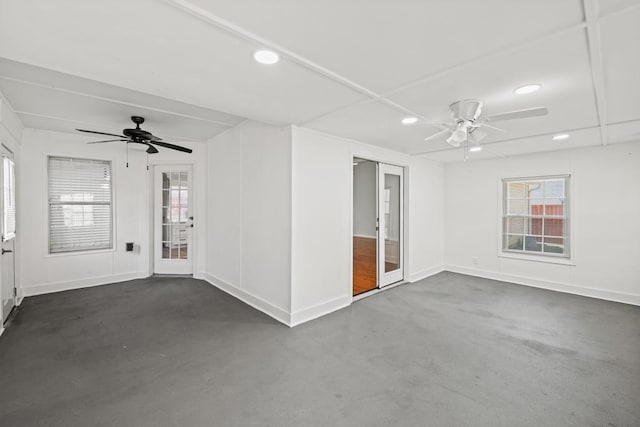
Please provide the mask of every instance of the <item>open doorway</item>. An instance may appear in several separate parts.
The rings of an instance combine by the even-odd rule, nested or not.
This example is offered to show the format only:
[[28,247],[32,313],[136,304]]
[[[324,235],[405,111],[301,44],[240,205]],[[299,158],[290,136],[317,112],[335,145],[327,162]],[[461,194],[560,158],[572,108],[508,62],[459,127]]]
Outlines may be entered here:
[[403,280],[403,199],[403,168],[356,157],[353,161],[353,272],[352,283],[354,296]]

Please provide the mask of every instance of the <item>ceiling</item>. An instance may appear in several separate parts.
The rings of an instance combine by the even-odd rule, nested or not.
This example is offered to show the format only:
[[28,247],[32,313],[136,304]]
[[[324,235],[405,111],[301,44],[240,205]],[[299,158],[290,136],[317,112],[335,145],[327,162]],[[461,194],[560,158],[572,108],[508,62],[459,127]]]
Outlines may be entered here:
[[[67,131],[82,127],[110,132],[130,125],[129,115],[143,115],[147,120],[146,127],[167,140],[206,140],[248,118],[274,124],[293,124],[444,162],[463,160],[461,150],[450,147],[442,138],[424,142],[424,138],[439,130],[427,123],[449,121],[448,105],[457,99],[483,99],[486,114],[543,106],[549,107],[548,116],[500,122],[505,133],[491,132],[483,142],[484,150],[472,157],[485,158],[640,140],[640,0],[484,0],[430,1],[408,0],[275,0],[136,0],[85,1],[3,0],[0,4],[0,90],[27,127]],[[251,56],[257,48],[268,48],[280,53],[282,60],[272,67],[256,63]],[[514,95],[513,89],[527,83],[542,83],[541,91],[528,95]],[[405,127],[399,121],[408,115],[420,118],[417,124]],[[562,142],[552,141],[551,135],[568,131],[572,137]]]

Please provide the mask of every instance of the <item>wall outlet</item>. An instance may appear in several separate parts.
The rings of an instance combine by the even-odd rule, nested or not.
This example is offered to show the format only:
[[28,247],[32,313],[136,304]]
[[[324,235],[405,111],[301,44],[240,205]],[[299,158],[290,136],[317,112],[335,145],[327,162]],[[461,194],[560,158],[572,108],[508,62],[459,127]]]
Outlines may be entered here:
[[132,242],[127,242],[126,245],[126,251],[129,252],[133,252],[134,250],[134,243]]
[[479,258],[477,257],[472,257],[471,260],[473,265],[478,265],[479,261]]

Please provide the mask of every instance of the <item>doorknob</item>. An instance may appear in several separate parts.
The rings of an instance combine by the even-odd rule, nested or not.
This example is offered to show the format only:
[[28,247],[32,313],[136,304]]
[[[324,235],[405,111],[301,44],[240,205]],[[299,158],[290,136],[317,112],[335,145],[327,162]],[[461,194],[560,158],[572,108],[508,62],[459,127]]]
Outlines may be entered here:
[[14,251],[10,250],[1,249],[1,254],[4,255],[6,253],[10,253]]

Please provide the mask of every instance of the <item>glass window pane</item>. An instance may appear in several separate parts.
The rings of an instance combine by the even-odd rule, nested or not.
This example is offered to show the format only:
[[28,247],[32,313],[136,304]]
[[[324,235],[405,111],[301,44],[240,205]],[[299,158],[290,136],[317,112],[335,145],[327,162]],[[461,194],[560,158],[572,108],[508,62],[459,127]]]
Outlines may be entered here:
[[525,250],[528,251],[534,252],[538,252],[542,251],[542,237],[540,236],[525,236]]
[[169,252],[170,242],[161,242],[162,248],[162,258],[165,259],[169,259],[170,257],[170,250]]
[[557,198],[550,199],[545,199],[545,205],[544,214],[547,215],[559,216],[563,216],[564,212],[564,200]]
[[541,236],[543,233],[543,218],[528,218],[525,224],[525,234],[536,235]]
[[188,173],[186,172],[180,172],[180,179],[181,187],[185,188],[188,187]]
[[526,187],[525,183],[521,182],[508,182],[507,187],[507,197],[510,199],[522,199],[527,197]]
[[519,217],[510,217],[506,219],[506,232],[509,234],[524,234],[525,230],[525,223],[526,219]]
[[180,255],[180,259],[188,259],[188,245],[186,244],[182,245],[181,244]]
[[528,214],[528,204],[526,200],[508,200],[508,214],[519,215],[524,215]]
[[168,173],[164,172],[162,174],[162,189],[169,189],[170,187],[170,178]]
[[564,224],[565,220],[558,218],[544,218],[544,236],[551,236],[564,237]]
[[400,212],[400,176],[386,173],[385,176],[385,198],[384,202],[385,208],[384,228],[385,248],[385,272],[393,271],[399,269],[400,255],[400,227],[401,223]]
[[534,215],[543,215],[544,207],[544,199],[531,199],[528,201],[529,209],[529,214]]
[[544,182],[544,191],[544,198],[564,198],[564,180],[549,180]]
[[520,235],[507,235],[506,238],[506,246],[508,249],[515,250],[523,250],[524,236]]
[[565,239],[561,238],[552,238],[546,237],[544,243],[544,252],[549,253],[563,254],[565,246]]
[[526,184],[526,188],[527,194],[524,196],[531,199],[533,198],[537,198],[541,199],[544,198],[544,189],[543,182],[535,181],[528,181]]

